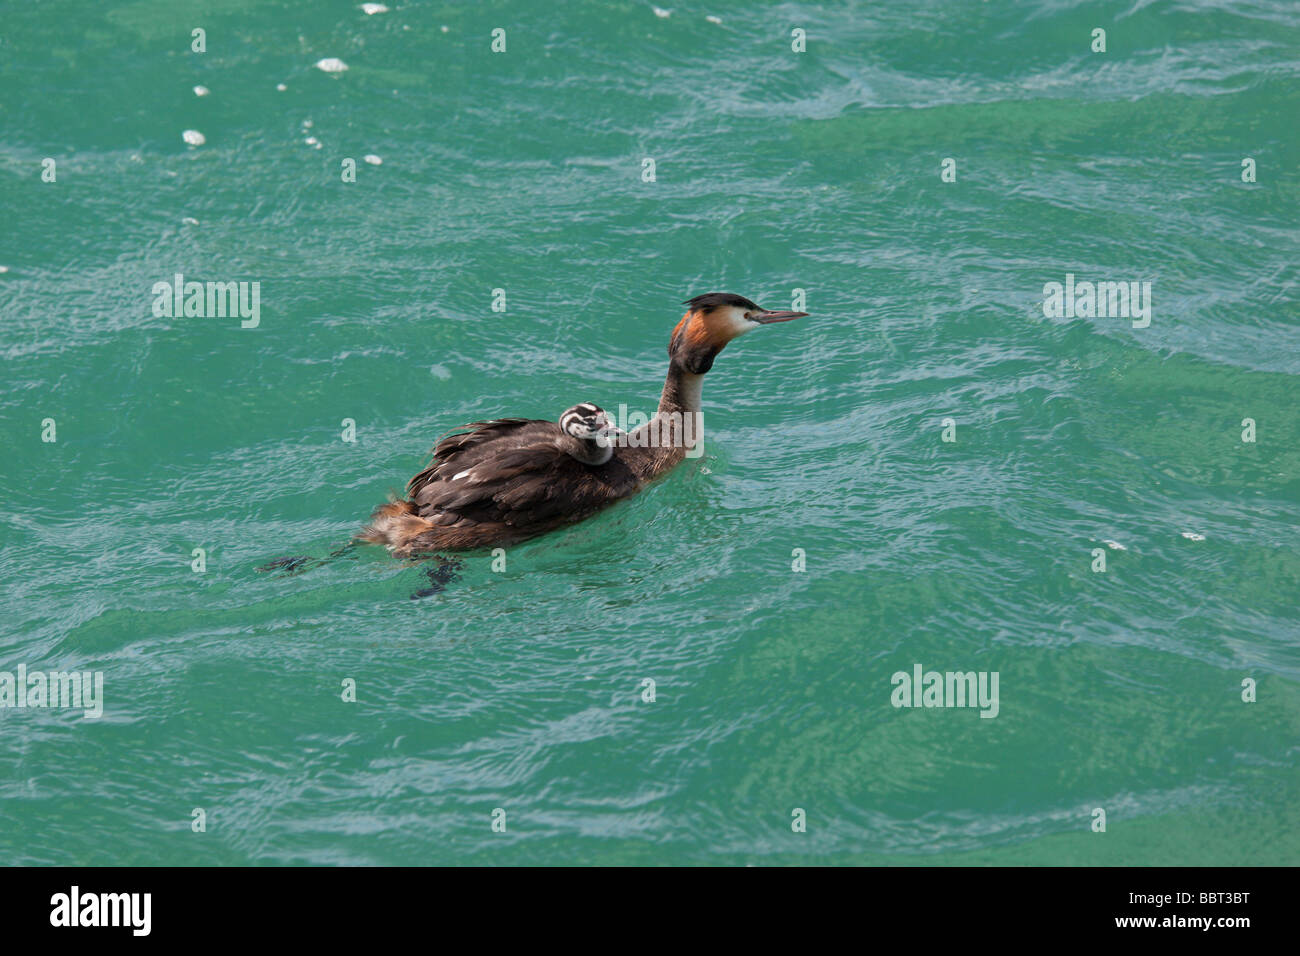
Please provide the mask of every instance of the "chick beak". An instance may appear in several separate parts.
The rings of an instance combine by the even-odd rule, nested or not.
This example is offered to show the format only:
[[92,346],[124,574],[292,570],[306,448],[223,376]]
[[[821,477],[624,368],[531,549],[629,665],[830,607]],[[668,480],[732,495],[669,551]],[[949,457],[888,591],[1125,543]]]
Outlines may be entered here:
[[617,431],[615,424],[606,416],[602,415],[597,422],[597,427],[594,433],[595,440],[597,445],[602,448],[608,447],[612,444],[613,438]]
[[779,311],[757,310],[746,314],[749,319],[758,323],[765,324],[789,321],[806,316],[809,313],[794,311]]

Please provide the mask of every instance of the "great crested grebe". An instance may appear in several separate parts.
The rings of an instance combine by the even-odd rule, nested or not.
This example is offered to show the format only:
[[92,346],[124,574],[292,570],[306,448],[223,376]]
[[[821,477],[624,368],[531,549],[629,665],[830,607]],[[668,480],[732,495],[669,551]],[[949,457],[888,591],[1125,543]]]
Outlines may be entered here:
[[765,310],[746,298],[728,293],[709,293],[687,300],[688,310],[673,330],[668,348],[669,366],[656,415],[631,433],[616,432],[600,407],[586,403],[568,409],[558,422],[514,418],[474,422],[437,442],[430,465],[407,483],[406,498],[379,506],[358,540],[385,545],[397,556],[408,557],[445,550],[475,549],[515,543],[583,519],[636,492],[684,460],[698,436],[686,420],[699,415],[703,375],[709,371],[718,353],[732,340],[760,326],[807,316],[806,312]]

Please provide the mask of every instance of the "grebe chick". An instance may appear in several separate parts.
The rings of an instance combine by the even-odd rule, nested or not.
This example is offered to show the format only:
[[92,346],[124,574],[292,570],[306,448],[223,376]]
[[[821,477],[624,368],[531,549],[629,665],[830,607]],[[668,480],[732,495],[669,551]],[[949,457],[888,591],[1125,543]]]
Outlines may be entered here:
[[358,539],[387,546],[396,556],[406,557],[439,551],[487,548],[522,541],[584,519],[637,492],[684,460],[699,436],[683,423],[700,415],[702,379],[728,342],[762,326],[804,317],[804,312],[764,310],[749,299],[729,293],[710,293],[687,300],[687,311],[672,332],[668,348],[670,361],[656,414],[645,424],[618,439],[616,447],[602,448],[600,409],[587,403],[568,410],[560,423],[516,418],[474,422],[437,442],[431,463],[407,484],[406,498],[379,506]]
[[580,403],[565,411],[559,419],[559,427],[563,434],[559,441],[561,449],[585,465],[598,466],[606,464],[613,456],[616,431],[603,409],[592,403]]

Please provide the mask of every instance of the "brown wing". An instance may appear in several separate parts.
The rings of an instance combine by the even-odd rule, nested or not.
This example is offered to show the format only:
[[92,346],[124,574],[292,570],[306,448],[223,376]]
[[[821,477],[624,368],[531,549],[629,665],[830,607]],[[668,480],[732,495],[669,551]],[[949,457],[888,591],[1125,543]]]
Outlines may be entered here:
[[[409,481],[406,491],[408,499],[414,501],[425,485],[449,477],[461,468],[447,471],[447,466],[460,462],[466,462],[465,468],[482,458],[485,445],[502,445],[503,451],[506,443],[513,444],[521,439],[528,440],[529,433],[535,438],[541,430],[536,426],[545,426],[551,423],[538,420],[515,418],[473,422],[462,426],[443,436],[436,444],[429,465]],[[553,434],[559,434],[557,425]]]
[[555,444],[561,433],[556,423],[519,418],[475,423],[437,443],[431,465],[409,482],[407,494],[419,515],[445,531],[502,533],[515,538],[527,537],[585,517],[634,492],[640,482],[618,455],[600,467],[584,465],[564,452]]

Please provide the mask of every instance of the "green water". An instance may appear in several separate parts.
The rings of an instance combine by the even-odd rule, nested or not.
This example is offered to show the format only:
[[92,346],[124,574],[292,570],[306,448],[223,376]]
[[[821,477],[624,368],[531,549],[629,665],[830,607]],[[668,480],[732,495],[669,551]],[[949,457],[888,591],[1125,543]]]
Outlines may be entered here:
[[[0,862],[80,864],[978,863],[1227,864],[1300,863],[1300,518],[1297,309],[1300,10],[1285,0],[1221,3],[676,4],[665,19],[645,2],[474,5],[406,2],[371,17],[350,2],[9,2],[0,21],[0,441],[0,669],[102,671],[104,716],[66,709],[0,709]],[[254,570],[280,555],[327,555],[421,466],[435,437],[458,422],[506,414],[552,419],[577,400],[652,411],[682,298],[723,289],[788,309],[801,288],[813,318],[759,330],[723,353],[704,385],[706,453],[637,498],[577,527],[507,550],[504,571],[476,553],[443,592],[415,601],[424,574],[372,548],[289,578]],[[1043,286],[1069,274],[1095,281],[1151,281],[1152,319],[1045,317]],[[152,287],[180,272],[190,279],[260,282],[260,320],[154,316]],[[892,707],[893,673],[925,670],[999,673],[999,710]],[[334,76],[312,66],[330,56],[350,66]],[[1094,27],[1107,29],[1107,52],[1090,51]]]

